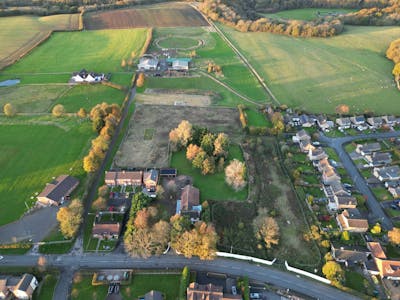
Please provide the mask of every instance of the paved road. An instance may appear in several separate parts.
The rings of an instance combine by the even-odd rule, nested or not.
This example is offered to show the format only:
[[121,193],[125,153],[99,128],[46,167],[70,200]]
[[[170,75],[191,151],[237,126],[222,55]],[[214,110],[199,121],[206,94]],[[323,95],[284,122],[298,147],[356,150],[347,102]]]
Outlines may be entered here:
[[370,189],[365,180],[344,148],[345,144],[353,141],[365,139],[380,139],[396,137],[400,137],[400,131],[391,131],[391,132],[367,134],[362,134],[354,136],[348,136],[337,138],[331,138],[327,137],[321,133],[319,137],[319,140],[335,150],[339,157],[344,167],[347,171],[358,190],[363,194],[367,196],[366,204],[369,210],[370,218],[373,222],[380,221],[385,229],[389,230],[393,228],[393,222],[386,214],[380,203]]
[[[68,268],[87,268],[91,269],[108,268],[129,268],[154,269],[167,268],[171,269],[182,268],[186,265],[192,269],[198,271],[207,271],[231,274],[235,276],[249,276],[251,279],[272,284],[281,288],[293,290],[306,295],[320,299],[329,300],[340,300],[360,299],[327,285],[296,276],[291,273],[280,271],[275,269],[240,261],[224,259],[219,258],[211,261],[202,261],[196,258],[188,259],[181,256],[169,255],[158,257],[152,257],[148,259],[132,258],[125,255],[115,254],[102,255],[94,254],[88,254],[83,256],[61,255],[60,256],[52,255],[46,256],[49,267],[54,267],[63,269]],[[28,256],[4,256],[4,259],[0,261],[0,265],[11,266],[34,266],[37,262],[38,257]],[[65,299],[66,283],[56,289],[58,299]],[[61,278],[70,283],[71,277],[68,273]]]

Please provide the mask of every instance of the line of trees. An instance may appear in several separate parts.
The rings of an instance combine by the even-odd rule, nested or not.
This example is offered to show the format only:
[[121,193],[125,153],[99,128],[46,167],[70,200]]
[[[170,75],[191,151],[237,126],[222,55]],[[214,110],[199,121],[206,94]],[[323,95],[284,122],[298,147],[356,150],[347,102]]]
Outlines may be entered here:
[[82,202],[78,199],[74,199],[69,206],[63,207],[58,211],[57,216],[57,220],[59,221],[61,233],[62,233],[64,237],[73,238],[76,234],[78,230],[81,223],[82,223],[83,207]]
[[394,68],[392,69],[392,73],[394,77],[398,89],[400,90],[400,39],[399,39],[392,41],[386,52],[386,57],[394,62]]

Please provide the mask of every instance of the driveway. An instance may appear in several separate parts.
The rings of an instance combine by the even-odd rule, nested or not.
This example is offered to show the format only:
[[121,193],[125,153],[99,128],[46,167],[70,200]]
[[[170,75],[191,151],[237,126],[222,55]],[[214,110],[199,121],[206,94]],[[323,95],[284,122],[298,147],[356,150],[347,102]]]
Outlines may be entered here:
[[57,225],[57,221],[56,216],[58,209],[58,207],[51,206],[53,207],[48,207],[42,208],[30,214],[24,216],[18,220],[12,223],[0,227],[0,243],[3,244],[19,242],[25,240],[32,239],[33,242],[39,242],[43,240]]
[[392,132],[366,134],[362,134],[354,136],[349,136],[337,138],[331,138],[326,136],[321,132],[319,136],[319,140],[335,150],[348,173],[358,190],[367,197],[366,204],[369,210],[369,219],[373,222],[380,221],[383,227],[388,230],[393,229],[393,224],[391,219],[386,214],[380,203],[370,189],[362,175],[359,172],[353,161],[344,148],[345,144],[354,141],[365,139],[382,139],[400,136],[400,131],[394,131]]

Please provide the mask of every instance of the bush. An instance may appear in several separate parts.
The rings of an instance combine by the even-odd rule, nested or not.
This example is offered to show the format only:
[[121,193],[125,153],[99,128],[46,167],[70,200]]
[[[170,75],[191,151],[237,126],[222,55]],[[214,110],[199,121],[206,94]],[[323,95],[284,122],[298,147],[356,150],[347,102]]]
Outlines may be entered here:
[[4,105],[3,109],[4,113],[7,117],[11,117],[16,115],[17,111],[15,107],[10,103],[8,103]]
[[186,265],[183,269],[180,281],[180,284],[178,298],[180,300],[186,300],[186,290],[189,284],[190,274],[189,268]]
[[64,115],[65,113],[65,109],[63,105],[59,104],[58,104],[54,106],[52,110],[52,115],[55,117],[60,117]]

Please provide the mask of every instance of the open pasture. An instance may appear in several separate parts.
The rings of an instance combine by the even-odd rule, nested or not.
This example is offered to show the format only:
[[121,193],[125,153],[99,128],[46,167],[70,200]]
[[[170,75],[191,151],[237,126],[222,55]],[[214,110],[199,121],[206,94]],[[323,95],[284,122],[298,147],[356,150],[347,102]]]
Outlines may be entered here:
[[[114,167],[123,168],[156,167],[169,167],[168,150],[169,131],[174,128],[183,120],[187,120],[195,125],[208,127],[211,131],[224,132],[231,136],[231,139],[241,134],[241,129],[239,125],[237,110],[233,109],[178,106],[137,105],[135,112],[130,122],[128,132],[118,151],[114,159]],[[152,129],[155,132],[150,140],[145,132]]]
[[274,18],[291,19],[298,20],[311,21],[316,19],[320,17],[331,16],[336,16],[349,13],[357,11],[353,9],[345,9],[341,8],[337,9],[325,8],[305,8],[303,9],[284,10],[275,13],[267,14],[263,14],[261,15],[270,18]]
[[[16,220],[26,210],[25,202],[32,203],[31,197],[40,192],[52,178],[64,174],[69,174],[76,176],[82,180],[85,176],[82,166],[82,159],[90,145],[89,139],[94,135],[89,122],[78,124],[75,118],[68,118],[55,120],[49,117],[38,117],[32,118],[16,117],[9,120],[5,118],[0,118],[0,137],[2,141],[0,145],[0,191],[0,226]],[[84,182],[81,181],[81,188]]]
[[152,27],[199,26],[207,26],[208,24],[200,14],[188,4],[180,3],[167,3],[163,4],[160,4],[129,9],[121,9],[103,12],[89,13],[84,16],[84,25],[86,30],[111,29],[133,28]]
[[47,16],[45,17],[27,16],[5,17],[0,18],[0,42],[0,69],[12,63],[28,52],[33,47],[45,39],[52,30],[77,30],[79,14],[66,14],[64,15]]
[[398,37],[400,33],[400,27],[368,27],[346,26],[345,32],[338,36],[326,39],[318,38],[303,39],[264,33],[240,33],[225,26],[221,26],[230,39],[237,45],[250,62],[265,80],[279,101],[292,107],[312,112],[334,113],[336,106],[343,103],[349,105],[351,113],[361,113],[367,110],[372,111],[376,114],[392,113],[400,114],[400,105],[398,105],[399,93],[395,86],[391,73],[393,66],[392,62],[385,58],[385,52],[390,42]]

